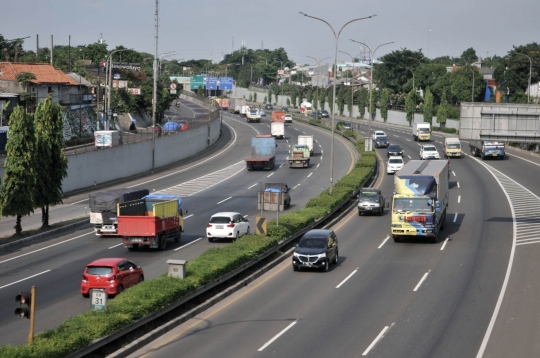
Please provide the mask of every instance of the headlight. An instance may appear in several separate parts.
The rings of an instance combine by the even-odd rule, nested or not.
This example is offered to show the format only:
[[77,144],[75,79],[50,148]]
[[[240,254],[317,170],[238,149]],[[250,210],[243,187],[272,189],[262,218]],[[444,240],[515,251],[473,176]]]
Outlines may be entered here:
[[298,253],[294,252],[293,255],[293,256],[298,258],[300,255]]
[[326,253],[321,253],[323,254],[313,255],[316,256],[320,259],[326,258]]
[[391,227],[400,228],[402,228],[402,225],[400,224],[392,224]]

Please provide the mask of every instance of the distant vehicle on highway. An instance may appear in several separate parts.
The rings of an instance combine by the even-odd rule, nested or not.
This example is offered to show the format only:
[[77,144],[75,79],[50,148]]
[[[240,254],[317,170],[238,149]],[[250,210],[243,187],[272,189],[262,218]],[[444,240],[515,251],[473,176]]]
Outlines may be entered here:
[[320,113],[321,112],[313,112],[309,114],[309,117],[315,119],[321,119],[322,117]]
[[208,241],[211,242],[218,238],[228,238],[235,240],[244,235],[249,235],[250,231],[249,220],[237,212],[220,212],[212,215],[206,229]]
[[144,273],[142,268],[125,258],[102,258],[89,263],[86,267],[82,276],[82,281],[80,287],[81,294],[85,297],[89,297],[90,289],[104,289],[110,295],[115,295],[119,294],[125,289],[144,281]]
[[358,202],[357,207],[359,216],[366,213],[382,215],[384,210],[385,200],[380,189],[370,188],[366,188],[360,190],[358,197]]
[[320,113],[322,118],[329,118],[329,112],[326,110],[322,110],[318,113]]
[[287,113],[286,115],[285,113],[285,123],[292,123],[292,115]]
[[428,144],[426,145],[422,145],[420,148],[420,157],[422,160],[435,159],[440,159],[440,155],[437,149],[434,145]]
[[404,152],[403,148],[400,145],[396,144],[392,144],[388,146],[387,153],[387,157],[394,156],[403,156]]
[[333,230],[315,229],[316,230],[311,230],[304,234],[300,240],[293,254],[292,262],[293,270],[296,271],[303,268],[310,268],[321,269],[326,272],[329,270],[329,263],[337,264],[339,256],[338,240]]
[[390,146],[389,145],[389,142],[387,137],[385,136],[381,136],[383,137],[377,137],[374,142],[374,144],[375,148],[386,147]]
[[273,108],[272,104],[268,103],[269,104],[266,104],[264,108],[268,110],[274,109]]
[[260,116],[266,116],[266,111],[264,109],[260,109]]
[[387,174],[394,174],[402,168],[404,164],[404,161],[402,156],[391,156],[388,158],[387,165]]
[[288,107],[282,107],[282,111],[288,112],[289,111]]
[[375,141],[377,137],[387,137],[386,133],[383,131],[376,130],[378,131],[374,131],[374,133],[372,135],[372,140]]

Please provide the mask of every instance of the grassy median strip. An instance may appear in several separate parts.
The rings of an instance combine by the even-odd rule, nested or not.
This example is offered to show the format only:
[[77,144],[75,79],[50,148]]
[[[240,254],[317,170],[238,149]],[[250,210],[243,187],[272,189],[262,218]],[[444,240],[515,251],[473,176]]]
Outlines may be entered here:
[[106,312],[96,312],[88,311],[68,319],[58,327],[39,333],[34,339],[34,343],[23,346],[0,346],[0,357],[19,358],[41,357],[60,358],[88,346],[91,342],[121,329],[151,313],[166,307],[202,286],[208,284],[268,251],[282,240],[309,226],[328,213],[355,191],[372,171],[376,162],[375,152],[364,152],[364,139],[358,135],[356,143],[362,155],[352,171],[336,183],[331,196],[327,190],[309,201],[304,209],[289,212],[279,217],[279,227],[274,219],[268,223],[268,236],[254,235],[246,235],[225,247],[209,249],[198,257],[188,262],[186,269],[187,277],[183,280],[169,277],[165,274],[155,279],[145,281],[125,291],[110,301]]

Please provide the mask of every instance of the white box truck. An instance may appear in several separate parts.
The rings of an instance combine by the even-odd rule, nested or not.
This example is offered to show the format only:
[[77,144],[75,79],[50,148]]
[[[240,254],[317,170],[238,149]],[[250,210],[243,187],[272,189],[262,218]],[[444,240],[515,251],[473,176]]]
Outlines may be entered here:
[[271,125],[271,133],[273,137],[278,138],[284,138],[285,136],[284,129],[285,127],[284,122],[272,122]]
[[313,155],[314,151],[314,142],[313,135],[299,135],[298,138],[298,145],[307,145],[310,151],[310,155]]
[[429,123],[413,123],[412,132],[413,137],[414,141],[430,141],[431,129],[431,124]]

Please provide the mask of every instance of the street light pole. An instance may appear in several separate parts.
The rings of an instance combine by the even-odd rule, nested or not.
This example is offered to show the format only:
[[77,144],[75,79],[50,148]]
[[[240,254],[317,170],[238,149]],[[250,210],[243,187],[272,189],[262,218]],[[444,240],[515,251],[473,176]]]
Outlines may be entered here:
[[[532,59],[527,55],[520,53],[514,52],[516,55],[520,55],[524,56],[528,58],[530,62],[529,76],[528,83],[528,103],[530,103],[531,82],[532,62]],[[474,81],[473,84],[474,86]]]
[[[352,77],[351,79],[350,85],[351,87],[351,109],[349,115],[349,116],[352,120],[353,105],[353,103],[354,91],[352,85]],[[351,61],[353,64],[353,70],[354,68],[354,60],[353,56],[348,53],[343,51],[338,51],[340,52],[348,55],[351,57]],[[361,54],[357,55],[358,56]],[[352,127],[352,122],[351,125]]]
[[333,156],[334,148],[335,112],[336,94],[337,65],[337,57],[339,36],[340,36],[342,30],[349,24],[356,21],[372,18],[377,15],[373,15],[366,17],[354,19],[349,21],[343,25],[337,34],[336,33],[331,25],[326,21],[322,19],[308,15],[304,13],[300,12],[302,15],[321,21],[325,23],[329,26],[332,31],[335,38],[335,45],[334,68],[334,73],[333,88],[332,121],[332,126],[331,130],[332,134],[331,147],[330,172],[330,186],[329,191],[332,195],[333,185],[333,162],[334,154]]
[[153,86],[152,109],[152,171],[154,170],[155,164],[155,139],[156,113],[157,91],[157,72],[158,50],[158,39],[159,17],[159,0],[156,0],[155,7],[155,54],[153,64]]
[[[108,117],[111,107],[111,103],[112,81],[112,63],[113,65],[112,56],[113,54],[119,52],[123,51],[132,50],[133,49],[120,49],[112,52],[109,55],[107,59],[106,63],[108,63],[106,70],[108,71],[108,78],[107,83],[108,81],[107,98],[107,104],[106,108],[107,122],[111,119]],[[104,128],[107,130],[110,128]]]
[[372,142],[369,138],[371,134],[370,128],[372,119],[372,113],[371,115],[372,110],[371,105],[372,107],[372,96],[373,86],[374,68],[375,70],[374,63],[374,56],[376,52],[380,47],[394,43],[395,41],[390,42],[382,44],[376,47],[373,52],[370,47],[364,43],[356,40],[350,39],[353,42],[360,44],[364,46],[369,49],[370,55],[371,68],[370,85],[369,108],[368,135],[367,133],[368,141],[368,150],[371,151],[372,149]]

